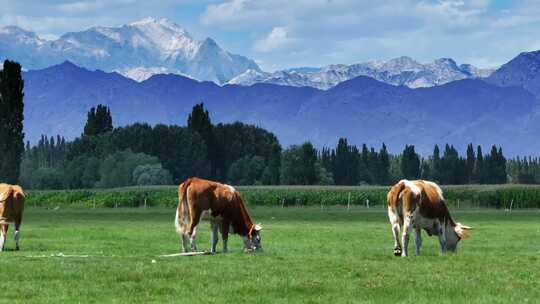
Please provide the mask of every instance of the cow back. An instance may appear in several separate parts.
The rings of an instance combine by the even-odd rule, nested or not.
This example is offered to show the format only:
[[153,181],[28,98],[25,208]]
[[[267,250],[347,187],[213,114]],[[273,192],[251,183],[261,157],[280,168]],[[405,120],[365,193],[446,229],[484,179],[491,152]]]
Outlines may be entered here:
[[21,187],[17,185],[0,184],[0,220],[9,222],[16,221],[20,221],[24,207],[25,195]]

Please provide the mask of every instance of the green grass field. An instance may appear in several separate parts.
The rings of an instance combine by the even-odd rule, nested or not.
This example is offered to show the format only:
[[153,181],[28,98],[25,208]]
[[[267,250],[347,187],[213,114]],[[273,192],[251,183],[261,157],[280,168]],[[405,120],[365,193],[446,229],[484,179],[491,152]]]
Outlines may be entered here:
[[[461,242],[458,254],[439,255],[438,240],[424,236],[423,256],[396,259],[392,254],[392,238],[385,211],[381,208],[345,210],[341,209],[250,207],[254,220],[263,224],[263,253],[242,253],[240,239],[236,236],[230,236],[231,253],[206,256],[163,258],[158,255],[179,252],[179,241],[173,226],[174,210],[161,208],[77,209],[53,209],[28,208],[22,230],[22,250],[15,253],[11,230],[6,246],[8,251],[0,254],[1,302],[98,303],[172,303],[460,303],[535,303],[540,299],[540,214],[538,210],[506,212],[498,210],[470,210],[453,212],[455,219],[474,228],[472,238]],[[206,221],[201,224],[199,244],[201,248],[209,248],[209,225]],[[88,257],[50,257],[60,253],[67,255],[88,255]]]

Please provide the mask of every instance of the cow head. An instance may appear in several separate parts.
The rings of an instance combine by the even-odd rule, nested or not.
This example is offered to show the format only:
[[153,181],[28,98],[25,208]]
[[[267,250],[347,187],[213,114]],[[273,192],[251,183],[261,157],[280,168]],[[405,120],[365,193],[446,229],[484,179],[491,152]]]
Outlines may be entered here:
[[249,251],[253,251],[262,250],[261,237],[262,226],[260,224],[256,224],[251,228],[245,241],[245,250]]
[[454,252],[457,250],[457,246],[460,240],[468,238],[470,235],[470,230],[473,228],[457,223],[453,227],[450,223],[448,224],[447,225],[447,232],[446,249],[449,251]]

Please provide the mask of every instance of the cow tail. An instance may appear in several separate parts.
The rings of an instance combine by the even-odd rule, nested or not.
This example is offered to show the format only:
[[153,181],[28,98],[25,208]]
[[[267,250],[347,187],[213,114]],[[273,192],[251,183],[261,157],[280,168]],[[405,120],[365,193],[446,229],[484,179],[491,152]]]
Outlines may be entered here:
[[176,210],[175,221],[175,227],[178,234],[182,234],[182,223],[184,219],[180,217],[180,208],[184,208],[184,209],[188,218],[190,210],[187,201],[187,190],[189,186],[188,180],[180,184],[178,192],[179,199],[179,203]]
[[10,197],[11,197],[14,191],[13,187],[9,186],[7,191],[4,191],[4,192],[0,194],[0,202],[4,202],[5,201]]
[[18,191],[14,191],[14,194],[13,194],[15,198],[20,200],[25,199],[26,196],[22,189],[19,186],[17,190]]
[[400,195],[401,193],[405,188],[405,184],[401,180],[400,182],[392,187],[391,188],[387,195],[387,202],[389,207],[393,208],[397,207],[397,203]]

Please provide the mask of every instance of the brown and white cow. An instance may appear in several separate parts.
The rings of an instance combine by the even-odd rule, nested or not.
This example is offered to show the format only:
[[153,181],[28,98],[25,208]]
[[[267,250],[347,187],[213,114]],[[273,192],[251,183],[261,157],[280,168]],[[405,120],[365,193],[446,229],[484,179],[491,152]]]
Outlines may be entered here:
[[15,227],[14,239],[16,244],[16,250],[20,249],[19,241],[20,239],[20,227],[22,220],[22,216],[24,208],[25,195],[21,187],[17,185],[12,185],[1,183],[0,186],[0,251],[3,251],[8,230],[8,226],[10,223],[14,223]]
[[[447,251],[456,251],[458,242],[462,239],[467,238],[470,234],[471,227],[465,226],[459,223],[454,222],[445,203],[442,191],[438,185],[430,181],[418,180],[413,181],[405,180],[401,180],[391,188],[387,195],[388,209],[388,214],[392,229],[394,240],[394,255],[408,256],[408,239],[413,227],[415,229],[416,239],[416,254],[419,255],[422,242],[421,235],[422,228],[427,232],[429,236],[437,235],[439,239],[441,250],[443,253]],[[399,238],[401,228],[402,232],[401,240],[403,244],[403,248]]]
[[212,253],[216,253],[216,248],[218,241],[218,230],[221,232],[223,241],[223,251],[227,252],[228,235],[231,227],[234,233],[238,234],[244,238],[244,248],[247,250],[255,250],[262,249],[260,232],[262,228],[258,225],[253,224],[240,193],[231,186],[211,181],[198,178],[189,178],[180,185],[178,190],[179,202],[176,212],[175,225],[177,232],[181,235],[182,247],[184,252],[190,251],[197,251],[196,239],[197,235],[197,228],[204,211],[210,211]]

